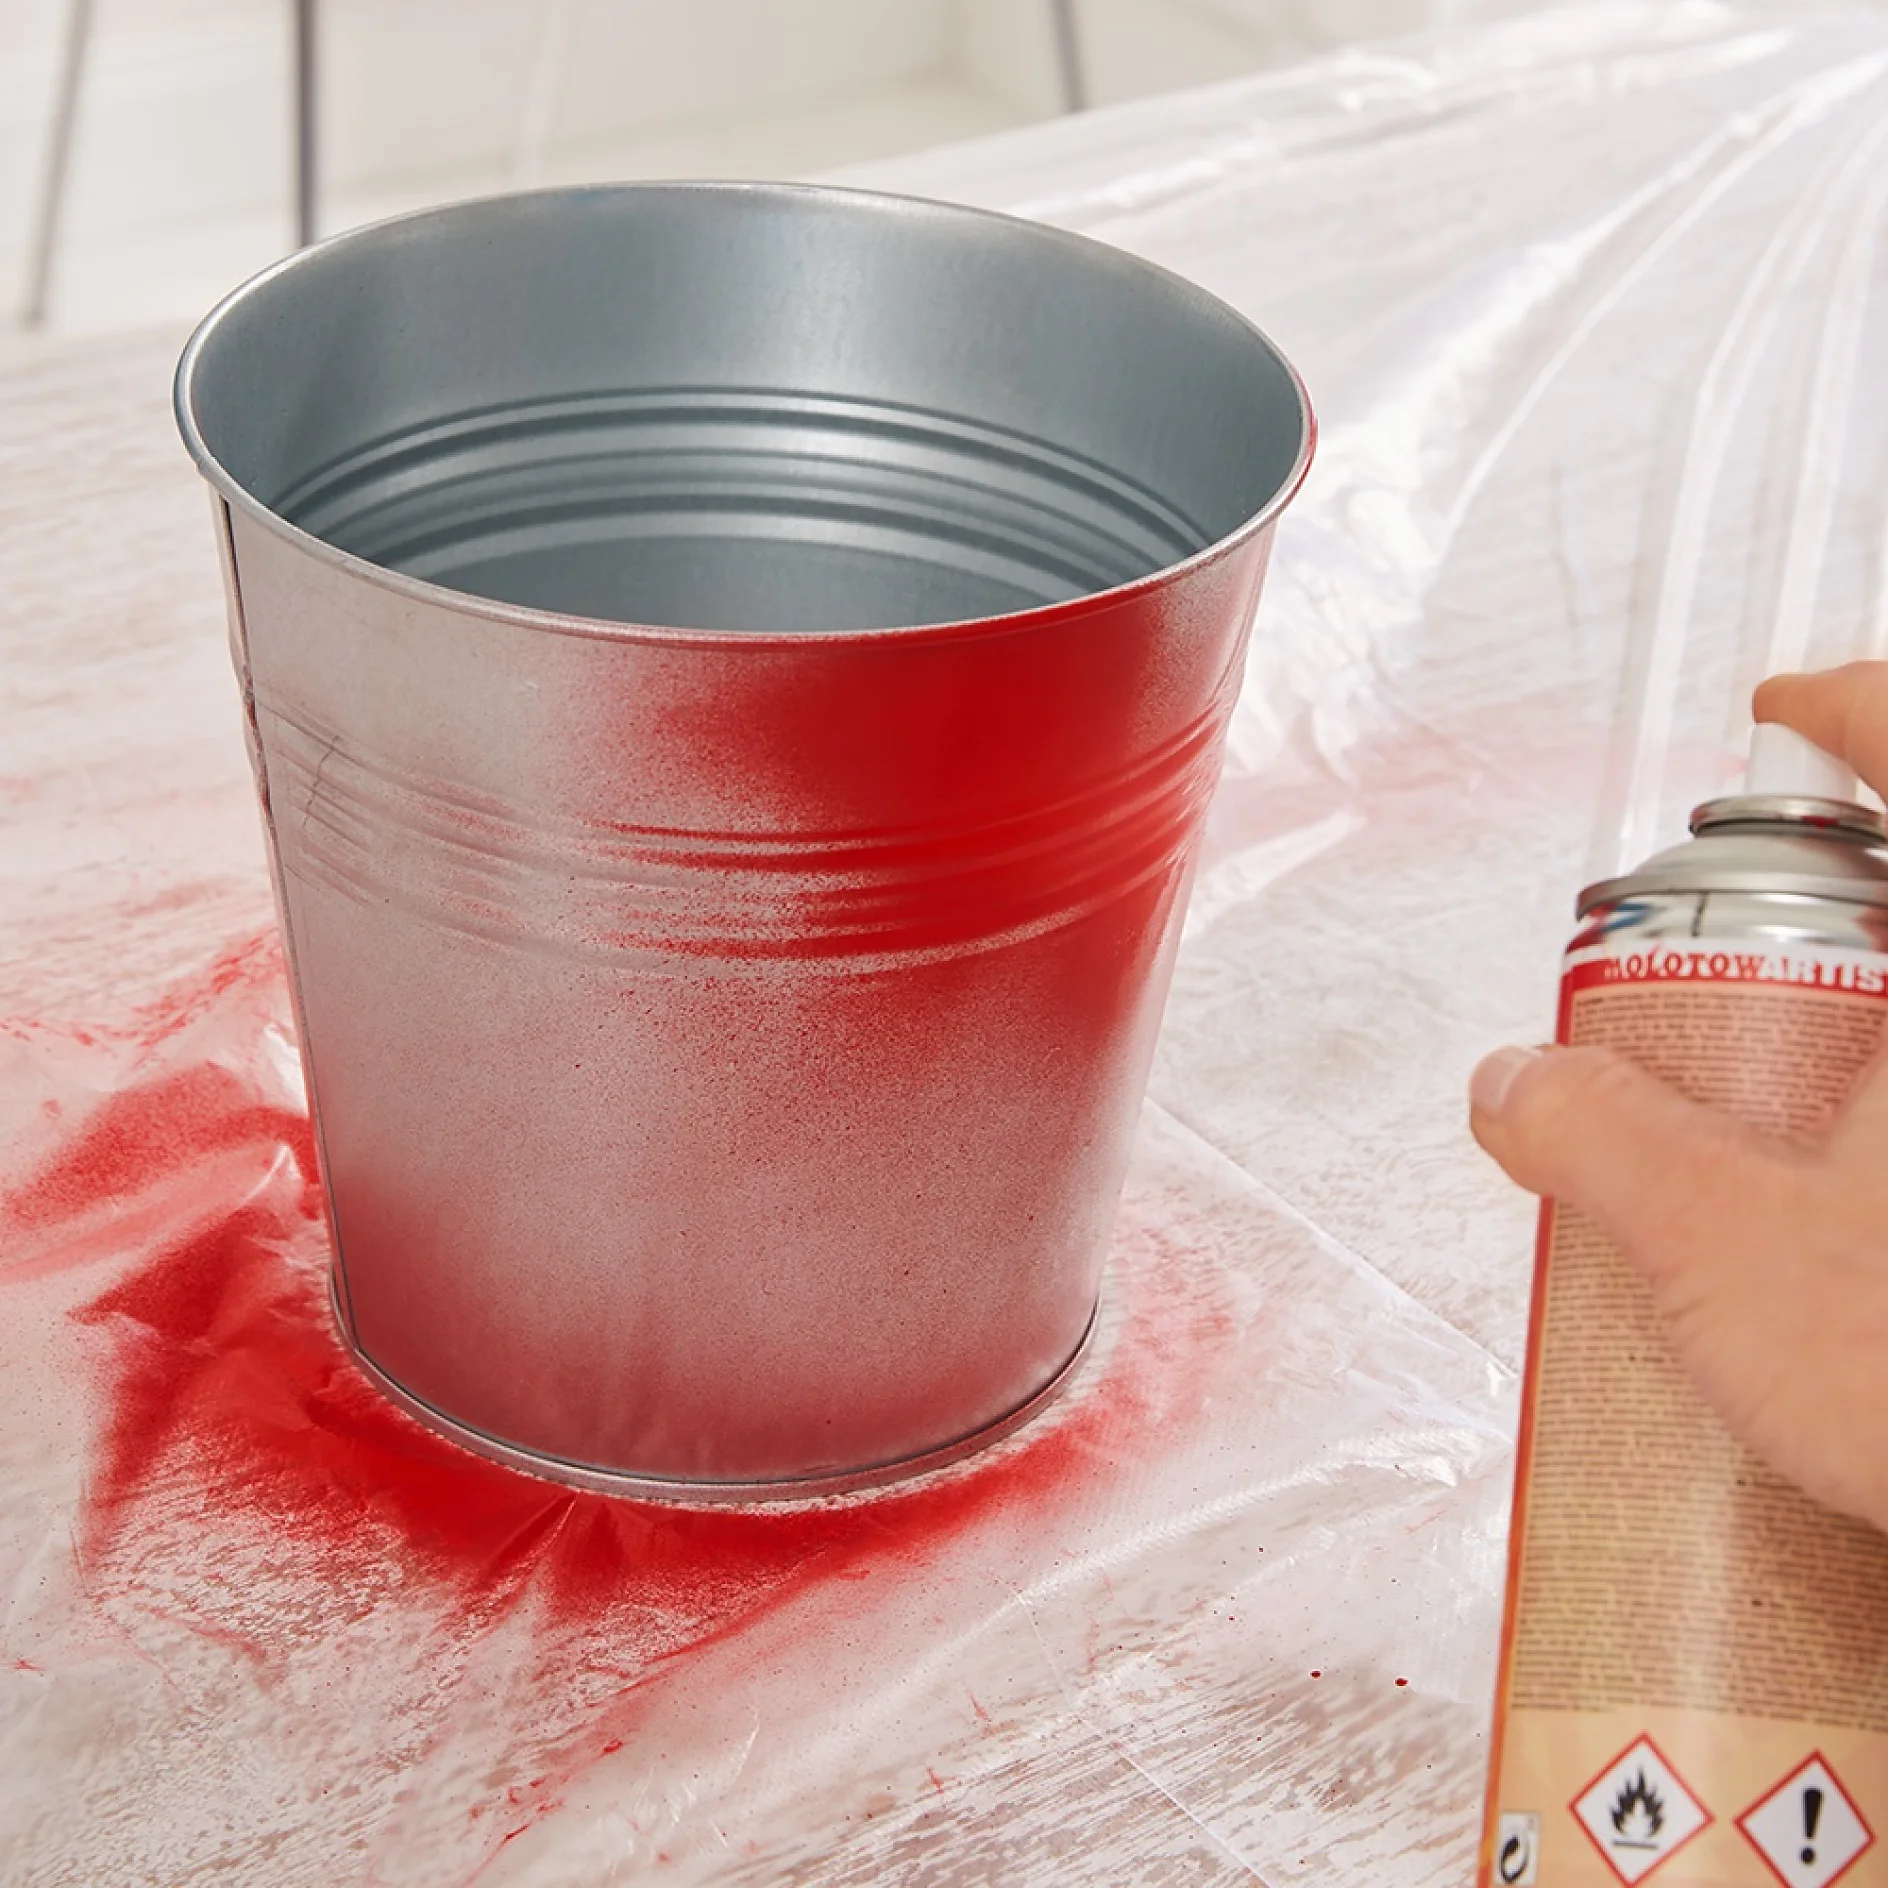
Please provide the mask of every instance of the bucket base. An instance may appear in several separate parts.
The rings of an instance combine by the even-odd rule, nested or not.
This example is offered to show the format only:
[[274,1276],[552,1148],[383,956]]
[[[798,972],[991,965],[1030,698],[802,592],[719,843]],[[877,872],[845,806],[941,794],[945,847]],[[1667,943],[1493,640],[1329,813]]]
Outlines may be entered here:
[[1099,1299],[1074,1350],[1049,1381],[1016,1408],[983,1427],[939,1447],[887,1462],[824,1474],[756,1480],[715,1481],[644,1475],[594,1466],[522,1448],[460,1423],[417,1397],[384,1372],[353,1342],[341,1314],[330,1274],[330,1304],[342,1346],[374,1387],[424,1426],[470,1452],[538,1478],[608,1496],[689,1506],[722,1506],[803,1502],[856,1493],[919,1476],[959,1461],[1010,1436],[1048,1408],[1069,1385],[1089,1351],[1100,1320]]

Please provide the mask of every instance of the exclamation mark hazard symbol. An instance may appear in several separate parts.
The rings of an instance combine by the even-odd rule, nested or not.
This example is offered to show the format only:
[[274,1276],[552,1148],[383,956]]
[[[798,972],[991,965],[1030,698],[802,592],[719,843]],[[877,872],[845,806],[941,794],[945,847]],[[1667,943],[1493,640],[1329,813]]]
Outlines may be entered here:
[[1737,1827],[1760,1854],[1780,1888],[1836,1888],[1864,1852],[1872,1848],[1875,1838],[1840,1778],[1820,1755],[1815,1753],[1776,1785],[1737,1820]]

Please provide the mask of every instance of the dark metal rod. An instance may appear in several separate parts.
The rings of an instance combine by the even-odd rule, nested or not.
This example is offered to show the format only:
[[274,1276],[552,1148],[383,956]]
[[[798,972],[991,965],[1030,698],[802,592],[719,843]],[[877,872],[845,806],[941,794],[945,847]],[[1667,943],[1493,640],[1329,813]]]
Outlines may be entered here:
[[48,310],[52,274],[70,167],[70,159],[93,9],[91,0],[72,0],[68,8],[64,46],[45,167],[37,209],[23,318],[27,326],[42,326]]
[[316,240],[318,229],[317,198],[317,31],[316,0],[294,0],[295,180],[296,246],[305,248]]
[[1089,101],[1075,0],[1050,0],[1064,112],[1072,113],[1087,110]]

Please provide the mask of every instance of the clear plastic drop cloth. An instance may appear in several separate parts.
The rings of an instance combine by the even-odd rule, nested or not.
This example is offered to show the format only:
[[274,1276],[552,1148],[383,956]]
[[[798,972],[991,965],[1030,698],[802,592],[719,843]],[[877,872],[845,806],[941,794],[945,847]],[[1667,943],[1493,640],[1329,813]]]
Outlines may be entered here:
[[1478,1157],[1464,1130],[1463,1079],[1487,1046],[1544,1035],[1575,887],[1681,830],[1685,804],[1734,777],[1756,676],[1880,648],[1888,611],[1888,18],[1636,3],[1566,10],[1323,62],[882,167],[858,180],[991,204],[1084,230],[1193,276],[1256,316],[1307,374],[1324,421],[1322,457],[1281,531],[1111,1260],[1101,1337],[1073,1389],[1047,1417],[978,1460],[867,1500],[781,1511],[693,1513],[566,1492],[462,1456],[385,1405],[340,1354],[325,1309],[325,1242],[203,499],[167,417],[173,334],[16,349],[0,361],[0,1346],[0,1877],[11,1884],[1109,1883],[1220,1882],[1457,1888],[1470,1876],[1493,1674],[1533,1212]]

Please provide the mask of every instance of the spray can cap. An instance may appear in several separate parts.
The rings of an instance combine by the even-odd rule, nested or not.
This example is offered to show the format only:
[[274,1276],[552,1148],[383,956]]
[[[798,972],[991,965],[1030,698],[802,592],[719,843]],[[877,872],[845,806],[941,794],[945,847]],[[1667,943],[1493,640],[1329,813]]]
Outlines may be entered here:
[[1789,728],[1777,723],[1759,723],[1753,728],[1746,777],[1741,792],[1747,796],[1780,796],[1855,802],[1858,791],[1857,775],[1846,764]]
[[1756,825],[1790,827],[1860,838],[1878,847],[1888,838],[1884,815],[1864,802],[1856,774],[1843,762],[1781,724],[1759,723],[1753,731],[1745,780],[1737,790],[1696,807],[1690,821],[1692,834]]

